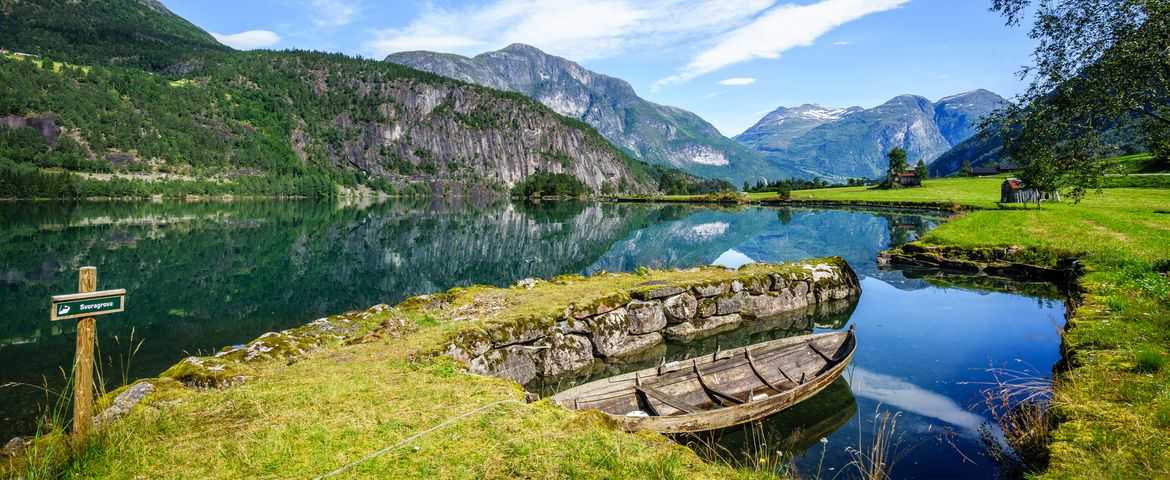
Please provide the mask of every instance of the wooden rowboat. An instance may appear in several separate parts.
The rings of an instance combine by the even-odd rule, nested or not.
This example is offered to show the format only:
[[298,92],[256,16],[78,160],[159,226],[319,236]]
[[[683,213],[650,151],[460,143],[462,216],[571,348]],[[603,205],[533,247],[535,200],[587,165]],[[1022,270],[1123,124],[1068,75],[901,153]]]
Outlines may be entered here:
[[729,427],[763,418],[788,408],[813,396],[837,379],[851,360],[856,347],[854,327],[846,331],[812,334],[775,340],[680,361],[587,383],[551,396],[552,403],[568,409],[596,409],[605,413],[627,431],[646,430],[664,433],[696,432]]

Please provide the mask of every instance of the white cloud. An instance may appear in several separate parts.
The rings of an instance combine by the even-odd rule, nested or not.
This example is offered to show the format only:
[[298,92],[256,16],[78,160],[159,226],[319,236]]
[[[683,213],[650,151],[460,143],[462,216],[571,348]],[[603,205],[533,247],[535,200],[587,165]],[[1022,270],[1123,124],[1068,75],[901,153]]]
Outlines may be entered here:
[[236,49],[243,50],[248,50],[273,46],[281,41],[281,37],[272,31],[264,30],[250,30],[233,34],[222,34],[211,32],[211,35],[219,42]]
[[353,1],[341,0],[307,0],[308,5],[314,12],[314,23],[319,27],[337,27],[346,25],[352,22],[361,9]]
[[853,42],[841,40],[843,41],[837,41],[832,44],[835,46],[847,46],[853,44],[851,43]]
[[752,77],[735,77],[721,80],[715,83],[727,86],[741,86],[750,85],[756,83],[757,79]]
[[700,43],[729,29],[750,22],[753,17],[771,6],[774,0],[603,0],[584,2],[576,0],[493,0],[465,7],[443,8],[428,3],[421,14],[404,27],[380,31],[364,44],[365,54],[376,59],[401,50],[423,49],[468,54],[499,48],[512,43],[531,44],[547,52],[580,61],[611,57],[626,51]]
[[747,24],[724,33],[675,74],[654,82],[653,88],[684,82],[731,65],[758,59],[777,59],[784,52],[793,48],[812,45],[820,36],[843,24],[870,14],[896,8],[910,0],[823,0],[817,3],[806,5],[787,4],[770,9]]

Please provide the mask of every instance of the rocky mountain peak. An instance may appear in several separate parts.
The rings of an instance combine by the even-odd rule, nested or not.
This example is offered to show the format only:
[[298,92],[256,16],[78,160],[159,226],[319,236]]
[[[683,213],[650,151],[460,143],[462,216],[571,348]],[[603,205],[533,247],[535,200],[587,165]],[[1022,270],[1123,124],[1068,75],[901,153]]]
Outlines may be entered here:
[[871,109],[856,107],[844,109],[808,104],[793,108],[781,107],[768,114],[755,125],[735,138],[740,142],[757,150],[773,162],[815,173],[823,178],[838,179],[858,177],[874,178],[882,174],[885,152],[894,147],[906,148],[914,162],[920,159],[929,162],[955,145],[974,135],[979,119],[999,106],[1004,99],[986,90],[976,90],[943,98],[936,103],[920,95],[903,94]]
[[639,97],[632,86],[624,80],[592,71],[573,61],[544,52],[534,46],[519,43],[469,58],[431,52],[409,52],[390,55],[386,60],[434,73],[499,89],[515,91],[533,98],[557,112],[590,124],[612,143],[642,159],[655,163],[673,166],[697,175],[727,180],[738,183],[761,172],[774,176],[780,175],[778,169],[767,164],[754,152],[722,136],[714,126],[692,113],[678,108],[655,104]]

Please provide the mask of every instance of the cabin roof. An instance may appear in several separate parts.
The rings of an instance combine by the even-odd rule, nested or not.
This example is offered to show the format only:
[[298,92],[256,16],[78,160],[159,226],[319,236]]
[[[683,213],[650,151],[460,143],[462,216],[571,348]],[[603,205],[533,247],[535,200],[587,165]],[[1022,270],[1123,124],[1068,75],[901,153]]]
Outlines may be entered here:
[[1018,190],[1023,188],[1023,182],[1018,179],[1012,178],[1008,179],[1003,183],[1013,190]]
[[916,174],[912,173],[900,173],[896,175],[899,178],[911,178],[916,177]]

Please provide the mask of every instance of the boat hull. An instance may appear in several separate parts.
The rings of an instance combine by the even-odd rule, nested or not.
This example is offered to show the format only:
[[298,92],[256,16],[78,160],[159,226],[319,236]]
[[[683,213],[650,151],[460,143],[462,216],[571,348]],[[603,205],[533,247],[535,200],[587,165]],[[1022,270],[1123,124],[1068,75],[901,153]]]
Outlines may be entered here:
[[[589,408],[591,398],[619,398],[641,385],[650,384],[666,375],[691,368],[700,373],[702,368],[717,368],[720,363],[733,362],[741,358],[750,363],[751,352],[799,348],[802,343],[811,343],[835,336],[849,336],[838,339],[841,355],[825,359],[825,365],[811,378],[792,382],[792,387],[783,389],[759,400],[748,400],[743,403],[691,412],[676,412],[666,415],[633,416],[607,411],[607,405],[602,404],[599,409],[610,417],[621,428],[628,431],[646,430],[663,433],[685,433],[721,429],[761,419],[780,412],[814,396],[840,377],[852,359],[856,345],[852,329],[846,332],[834,332],[793,337],[741,348],[704,357],[686,360],[585,384],[553,396],[552,402],[568,409]],[[630,400],[624,398],[624,403],[611,401],[609,410],[628,408]],[[735,366],[724,369],[745,368],[746,363],[740,361]],[[778,353],[776,363],[782,363],[784,353]],[[755,364],[750,369],[761,375]],[[584,406],[580,405],[582,397],[586,399]],[[769,382],[760,376],[762,384]]]

